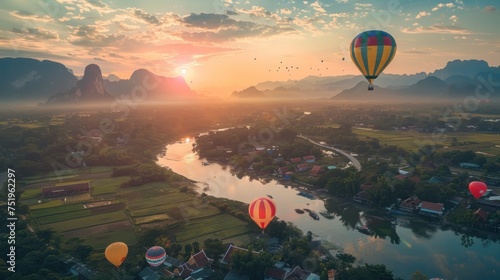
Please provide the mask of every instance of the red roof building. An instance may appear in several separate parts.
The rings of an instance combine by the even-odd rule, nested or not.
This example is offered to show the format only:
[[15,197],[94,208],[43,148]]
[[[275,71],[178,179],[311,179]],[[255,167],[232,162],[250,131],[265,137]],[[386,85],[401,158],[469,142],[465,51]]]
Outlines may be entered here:
[[310,174],[312,176],[318,176],[322,171],[323,173],[323,169],[322,166],[320,166],[314,165],[310,171],[309,175]]
[[302,159],[299,157],[295,158],[291,158],[290,161],[292,164],[297,164],[302,162]]
[[488,212],[487,212],[484,210],[480,208],[474,212],[474,215],[476,215],[480,221],[485,222],[487,221],[488,217]]
[[441,203],[436,203],[424,201],[422,201],[419,206],[420,210],[419,209],[419,214],[427,216],[435,217],[439,217],[442,216],[444,209],[444,205]]
[[303,160],[309,163],[314,163],[316,159],[315,156],[311,155],[309,156],[305,156],[304,155]]

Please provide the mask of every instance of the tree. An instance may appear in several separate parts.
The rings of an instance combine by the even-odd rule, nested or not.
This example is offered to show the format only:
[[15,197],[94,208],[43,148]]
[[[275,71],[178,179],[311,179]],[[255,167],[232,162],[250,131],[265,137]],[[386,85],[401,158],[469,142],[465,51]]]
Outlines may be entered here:
[[216,262],[220,259],[221,255],[225,252],[225,249],[221,240],[217,239],[209,239],[211,238],[204,240],[204,245],[206,254],[212,258]]
[[187,243],[188,244],[185,244],[184,248],[185,256],[190,256],[190,255],[192,251],[192,249],[193,249],[191,244]]
[[411,277],[411,280],[427,280],[429,279],[427,275],[424,274],[417,270],[417,271],[414,272]]
[[194,252],[194,253],[198,253],[200,250],[200,246],[199,242],[195,241],[192,243],[192,245]]
[[76,257],[77,257],[82,261],[84,262],[88,260],[92,251],[93,251],[93,247],[89,245],[85,245],[81,244],[77,246],[74,253]]

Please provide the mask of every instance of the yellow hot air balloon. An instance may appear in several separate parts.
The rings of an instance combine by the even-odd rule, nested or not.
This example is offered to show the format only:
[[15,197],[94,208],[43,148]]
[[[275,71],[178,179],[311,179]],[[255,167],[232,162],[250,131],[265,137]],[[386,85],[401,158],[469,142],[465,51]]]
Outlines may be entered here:
[[105,249],[105,256],[109,262],[113,264],[117,268],[122,264],[126,257],[128,253],[128,247],[125,243],[121,242],[115,242],[111,244]]
[[395,39],[387,32],[379,30],[369,30],[371,31],[366,31],[359,34],[352,40],[350,47],[350,54],[353,62],[369,82],[369,90],[373,90],[373,82],[389,64],[395,56],[397,45]]

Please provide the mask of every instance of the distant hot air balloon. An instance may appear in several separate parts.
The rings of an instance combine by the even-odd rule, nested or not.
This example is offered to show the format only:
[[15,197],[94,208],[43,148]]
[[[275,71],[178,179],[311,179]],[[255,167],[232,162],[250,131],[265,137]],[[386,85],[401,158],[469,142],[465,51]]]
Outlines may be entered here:
[[265,197],[261,197],[252,201],[249,206],[249,214],[253,220],[263,231],[272,220],[276,213],[276,205],[272,199]]
[[477,199],[484,195],[486,193],[487,189],[487,185],[483,182],[478,181],[474,181],[469,184],[469,189],[472,195]]
[[115,242],[111,244],[105,249],[105,256],[108,261],[113,264],[117,268],[122,264],[126,257],[128,253],[128,247],[125,243],[121,242]]
[[369,90],[373,90],[373,80],[377,78],[383,70],[387,67],[394,57],[397,47],[395,39],[387,32],[379,30],[369,30],[371,31],[366,31],[359,34],[352,40],[350,47],[350,54],[353,62],[369,82]]
[[345,57],[343,57],[342,60],[343,62],[345,59]]
[[166,257],[166,253],[165,249],[159,246],[154,246],[150,248],[149,248],[146,253],[146,259],[148,263],[152,266],[158,266],[162,264],[165,261]]

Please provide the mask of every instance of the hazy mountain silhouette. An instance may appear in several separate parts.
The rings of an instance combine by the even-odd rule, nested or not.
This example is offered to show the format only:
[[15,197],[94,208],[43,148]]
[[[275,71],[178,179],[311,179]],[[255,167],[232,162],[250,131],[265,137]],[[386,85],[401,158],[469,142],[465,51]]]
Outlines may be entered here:
[[82,102],[86,103],[95,102],[111,102],[116,99],[108,93],[105,88],[101,70],[97,64],[91,64],[86,67],[82,79],[77,82],[76,86],[71,89],[61,93],[59,93],[49,98],[47,102],[48,104],[61,103],[69,103]]
[[252,86],[250,87],[240,91],[234,91],[231,95],[231,97],[244,98],[259,98],[266,97],[266,94],[263,92],[259,90],[254,86]]
[[158,100],[181,99],[188,99],[197,97],[197,93],[190,89],[183,77],[178,77],[172,78],[156,75],[145,69],[140,69],[133,72],[131,76],[128,80],[111,81],[105,80],[104,84],[111,94],[112,95],[118,98],[124,97],[125,98],[129,97],[138,100]]
[[[481,87],[479,80],[471,79],[465,76],[452,76],[447,79],[448,83],[434,76],[429,76],[408,87],[397,89],[382,88],[375,85],[374,91],[367,91],[368,82],[361,82],[354,87],[343,91],[331,99],[347,101],[352,100],[377,101],[389,100],[408,101],[419,101],[458,100],[463,100],[468,97],[475,99],[496,99],[500,98],[500,83],[493,83],[489,84],[490,89],[485,86]],[[500,73],[498,77],[490,76],[483,77],[491,77],[493,81],[500,80]],[[481,94],[475,93],[478,89]]]
[[67,68],[62,64],[47,60],[40,61],[35,59],[27,58],[0,58],[0,100],[9,101],[29,101],[44,102],[55,93],[67,90],[75,86],[78,80],[73,74],[71,70]]

